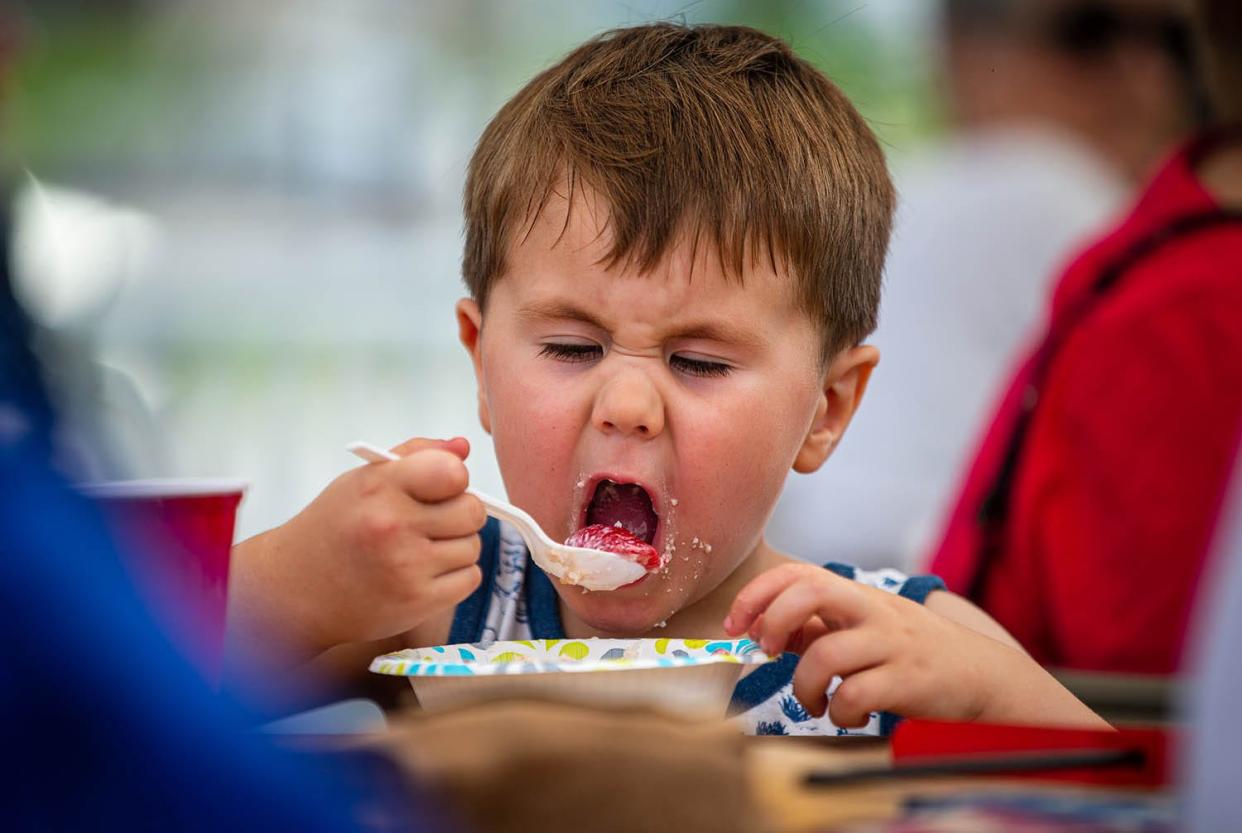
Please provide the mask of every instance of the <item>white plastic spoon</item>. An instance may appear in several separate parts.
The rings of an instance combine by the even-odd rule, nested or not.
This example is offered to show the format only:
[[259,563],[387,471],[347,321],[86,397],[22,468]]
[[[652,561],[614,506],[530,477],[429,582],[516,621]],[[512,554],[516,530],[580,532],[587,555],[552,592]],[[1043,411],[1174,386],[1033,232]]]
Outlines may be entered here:
[[[528,513],[506,502],[472,489],[467,489],[467,493],[477,498],[485,507],[488,515],[507,522],[515,527],[525,542],[535,563],[547,573],[565,583],[580,586],[589,590],[613,590],[642,578],[647,572],[641,565],[615,554],[600,550],[563,545],[552,540]],[[361,441],[349,444],[346,449],[367,462],[383,462],[400,460],[399,456],[378,446]]]

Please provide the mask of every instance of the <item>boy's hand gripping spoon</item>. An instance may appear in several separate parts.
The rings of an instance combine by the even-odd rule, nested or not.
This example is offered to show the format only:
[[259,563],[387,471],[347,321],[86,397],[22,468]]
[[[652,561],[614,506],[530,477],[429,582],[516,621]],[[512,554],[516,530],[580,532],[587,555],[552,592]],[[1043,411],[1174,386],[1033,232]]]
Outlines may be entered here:
[[[477,498],[485,507],[488,515],[509,523],[517,530],[525,542],[535,563],[548,574],[567,584],[577,585],[589,590],[613,590],[642,578],[648,572],[642,565],[607,551],[563,545],[552,540],[528,513],[506,502],[472,489],[467,489],[467,493]],[[354,442],[347,446],[348,451],[368,462],[384,462],[400,460],[399,456],[378,446],[364,442]]]

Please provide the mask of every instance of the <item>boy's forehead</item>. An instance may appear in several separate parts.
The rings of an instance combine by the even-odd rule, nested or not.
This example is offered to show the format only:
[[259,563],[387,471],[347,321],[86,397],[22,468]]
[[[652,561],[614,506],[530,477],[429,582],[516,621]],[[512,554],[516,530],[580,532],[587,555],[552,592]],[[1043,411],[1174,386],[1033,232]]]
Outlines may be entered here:
[[510,245],[506,260],[509,274],[524,275],[549,269],[568,270],[580,276],[595,274],[618,279],[635,278],[653,279],[671,285],[698,285],[700,289],[724,290],[748,295],[765,294],[794,304],[796,288],[794,278],[783,258],[747,254],[740,273],[724,260],[718,240],[697,228],[697,222],[689,213],[651,267],[639,262],[640,242],[613,262],[615,241],[608,202],[593,189],[579,185],[569,197],[565,187],[554,188],[539,212]]

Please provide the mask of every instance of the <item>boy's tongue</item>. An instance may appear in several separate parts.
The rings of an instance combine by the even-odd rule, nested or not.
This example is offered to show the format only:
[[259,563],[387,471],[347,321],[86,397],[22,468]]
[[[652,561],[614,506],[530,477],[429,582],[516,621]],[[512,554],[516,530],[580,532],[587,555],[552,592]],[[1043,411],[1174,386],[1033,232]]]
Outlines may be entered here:
[[617,484],[611,481],[602,481],[597,488],[588,509],[585,521],[587,526],[596,524],[613,527],[618,524],[638,538],[648,543],[653,541],[658,520],[650,499],[644,489],[636,484]]

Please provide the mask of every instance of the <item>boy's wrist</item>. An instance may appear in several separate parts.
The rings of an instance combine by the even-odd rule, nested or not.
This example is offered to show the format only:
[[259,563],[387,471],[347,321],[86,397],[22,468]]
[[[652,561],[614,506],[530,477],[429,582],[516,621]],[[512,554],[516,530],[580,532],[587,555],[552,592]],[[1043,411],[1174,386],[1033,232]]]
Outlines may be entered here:
[[1027,663],[1015,663],[1014,659],[1023,659],[1022,655],[1006,646],[989,639],[993,644],[986,653],[978,658],[983,678],[976,690],[979,696],[973,706],[974,715],[967,720],[994,723],[1013,723],[1022,713],[1022,705],[1014,700],[1024,699],[1029,687],[1021,682],[1031,669],[1024,667]]
[[983,695],[977,721],[990,723],[1035,724],[1101,729],[1113,728],[1059,683],[1050,673],[1022,651],[996,642],[998,650],[993,661],[989,661],[991,683],[982,687]]

